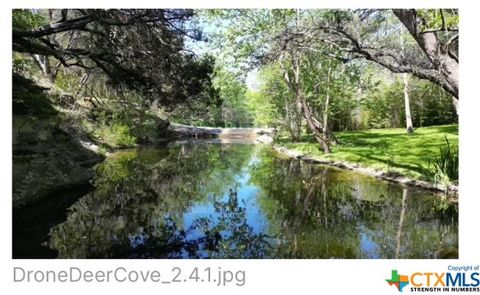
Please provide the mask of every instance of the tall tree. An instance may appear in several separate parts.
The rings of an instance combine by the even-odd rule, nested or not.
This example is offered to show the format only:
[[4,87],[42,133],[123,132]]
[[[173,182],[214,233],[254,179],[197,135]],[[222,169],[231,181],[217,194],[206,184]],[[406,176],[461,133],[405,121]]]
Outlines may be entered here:
[[406,128],[408,133],[413,133],[413,127],[410,108],[409,88],[408,79],[408,75],[407,73],[403,73],[404,93],[405,112],[406,122]]
[[[279,60],[284,76],[285,80],[295,97],[295,102],[298,109],[305,119],[309,128],[313,133],[315,138],[322,148],[324,153],[331,153],[331,144],[328,138],[324,137],[324,134],[329,134],[325,131],[325,126],[316,119],[311,106],[307,101],[302,87],[301,78],[301,67],[300,65],[302,57],[302,53],[299,49],[297,44],[295,44],[294,40],[288,37],[283,39],[285,43],[281,45],[282,50],[279,55]],[[284,63],[286,62],[290,63],[287,65]]]
[[[405,109],[406,127],[407,133],[411,134],[414,130],[413,131],[413,126],[411,112],[410,107],[409,86],[408,74],[403,72],[402,77],[403,75],[403,80],[404,88],[403,86],[404,98]],[[405,54],[406,40],[404,39],[406,39],[404,35],[403,30],[401,30],[402,53]]]

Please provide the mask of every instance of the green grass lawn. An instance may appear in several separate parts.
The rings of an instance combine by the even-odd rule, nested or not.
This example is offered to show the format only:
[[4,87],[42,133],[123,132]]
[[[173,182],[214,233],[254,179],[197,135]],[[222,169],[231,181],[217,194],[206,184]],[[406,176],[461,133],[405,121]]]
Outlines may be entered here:
[[436,126],[417,128],[412,135],[407,134],[405,129],[375,129],[363,131],[341,132],[334,133],[342,144],[332,147],[332,153],[327,155],[323,154],[313,136],[309,135],[304,136],[301,142],[291,143],[288,138],[279,138],[276,143],[287,148],[305,153],[316,158],[340,161],[359,164],[361,166],[384,170],[422,180],[430,180],[427,171],[429,169],[429,161],[434,155],[439,153],[439,147],[446,145],[445,136],[452,146],[458,146],[458,125],[445,125],[441,126]]

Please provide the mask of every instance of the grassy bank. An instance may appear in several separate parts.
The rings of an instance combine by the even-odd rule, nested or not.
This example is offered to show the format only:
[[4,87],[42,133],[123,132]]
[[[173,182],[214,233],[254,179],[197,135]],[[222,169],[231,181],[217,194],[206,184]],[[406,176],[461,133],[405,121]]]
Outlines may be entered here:
[[278,138],[276,144],[292,150],[308,154],[312,157],[320,159],[355,163],[363,167],[372,168],[406,176],[420,180],[433,181],[432,168],[432,159],[440,154],[440,148],[446,146],[445,136],[447,138],[451,146],[458,146],[458,125],[445,125],[420,128],[416,129],[414,133],[410,135],[406,133],[405,129],[378,129],[362,131],[344,132],[335,133],[342,145],[333,146],[332,153],[327,155],[323,154],[313,136],[305,135],[300,142],[291,143],[287,138]]

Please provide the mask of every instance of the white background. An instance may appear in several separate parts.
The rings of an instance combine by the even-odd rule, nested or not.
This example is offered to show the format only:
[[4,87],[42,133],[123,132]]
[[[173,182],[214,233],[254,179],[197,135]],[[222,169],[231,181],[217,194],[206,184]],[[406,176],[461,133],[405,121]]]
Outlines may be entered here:
[[[480,79],[479,66],[480,12],[475,6],[476,1],[443,1],[439,0],[405,1],[359,1],[334,0],[330,1],[267,1],[263,0],[249,1],[204,0],[188,1],[94,1],[90,0],[76,1],[19,1],[8,3],[4,0],[1,4],[1,36],[0,49],[1,94],[0,98],[1,178],[0,212],[2,237],[0,245],[0,282],[1,294],[23,294],[28,291],[34,294],[94,294],[104,291],[113,292],[117,294],[179,292],[243,294],[263,289],[271,294],[306,292],[313,294],[337,293],[342,294],[399,294],[396,288],[387,284],[384,279],[390,278],[391,269],[398,269],[400,274],[410,274],[417,271],[445,272],[449,265],[480,265],[479,220],[479,194],[477,188],[480,184],[479,159],[480,96],[479,91]],[[12,187],[11,138],[11,8],[91,8],[95,7],[102,8],[122,7],[141,8],[269,8],[455,8],[460,8],[460,149],[460,186],[459,233],[460,239],[459,260],[231,260],[189,261],[162,260],[11,260]],[[59,284],[13,283],[13,269],[16,265],[30,269],[64,269],[73,266],[94,270],[121,266],[131,269],[151,269],[168,270],[176,265],[191,270],[194,266],[246,270],[246,287],[208,288],[204,285],[191,283],[179,285],[113,283],[109,284],[87,283]]]

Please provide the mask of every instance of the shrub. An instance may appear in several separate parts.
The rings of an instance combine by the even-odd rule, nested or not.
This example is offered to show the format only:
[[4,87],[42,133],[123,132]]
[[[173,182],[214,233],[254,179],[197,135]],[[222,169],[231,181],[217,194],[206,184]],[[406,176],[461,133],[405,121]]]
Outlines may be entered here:
[[130,135],[130,130],[128,126],[121,124],[116,123],[110,126],[106,125],[102,126],[95,131],[94,130],[94,135],[105,143],[113,147],[125,147],[134,146],[136,143],[136,138]]
[[431,167],[430,169],[433,179],[435,183],[439,183],[445,185],[454,184],[458,183],[459,158],[459,154],[458,147],[454,145],[451,145],[446,137],[445,138],[446,145],[440,147],[438,155],[433,156],[430,160],[429,166]]

